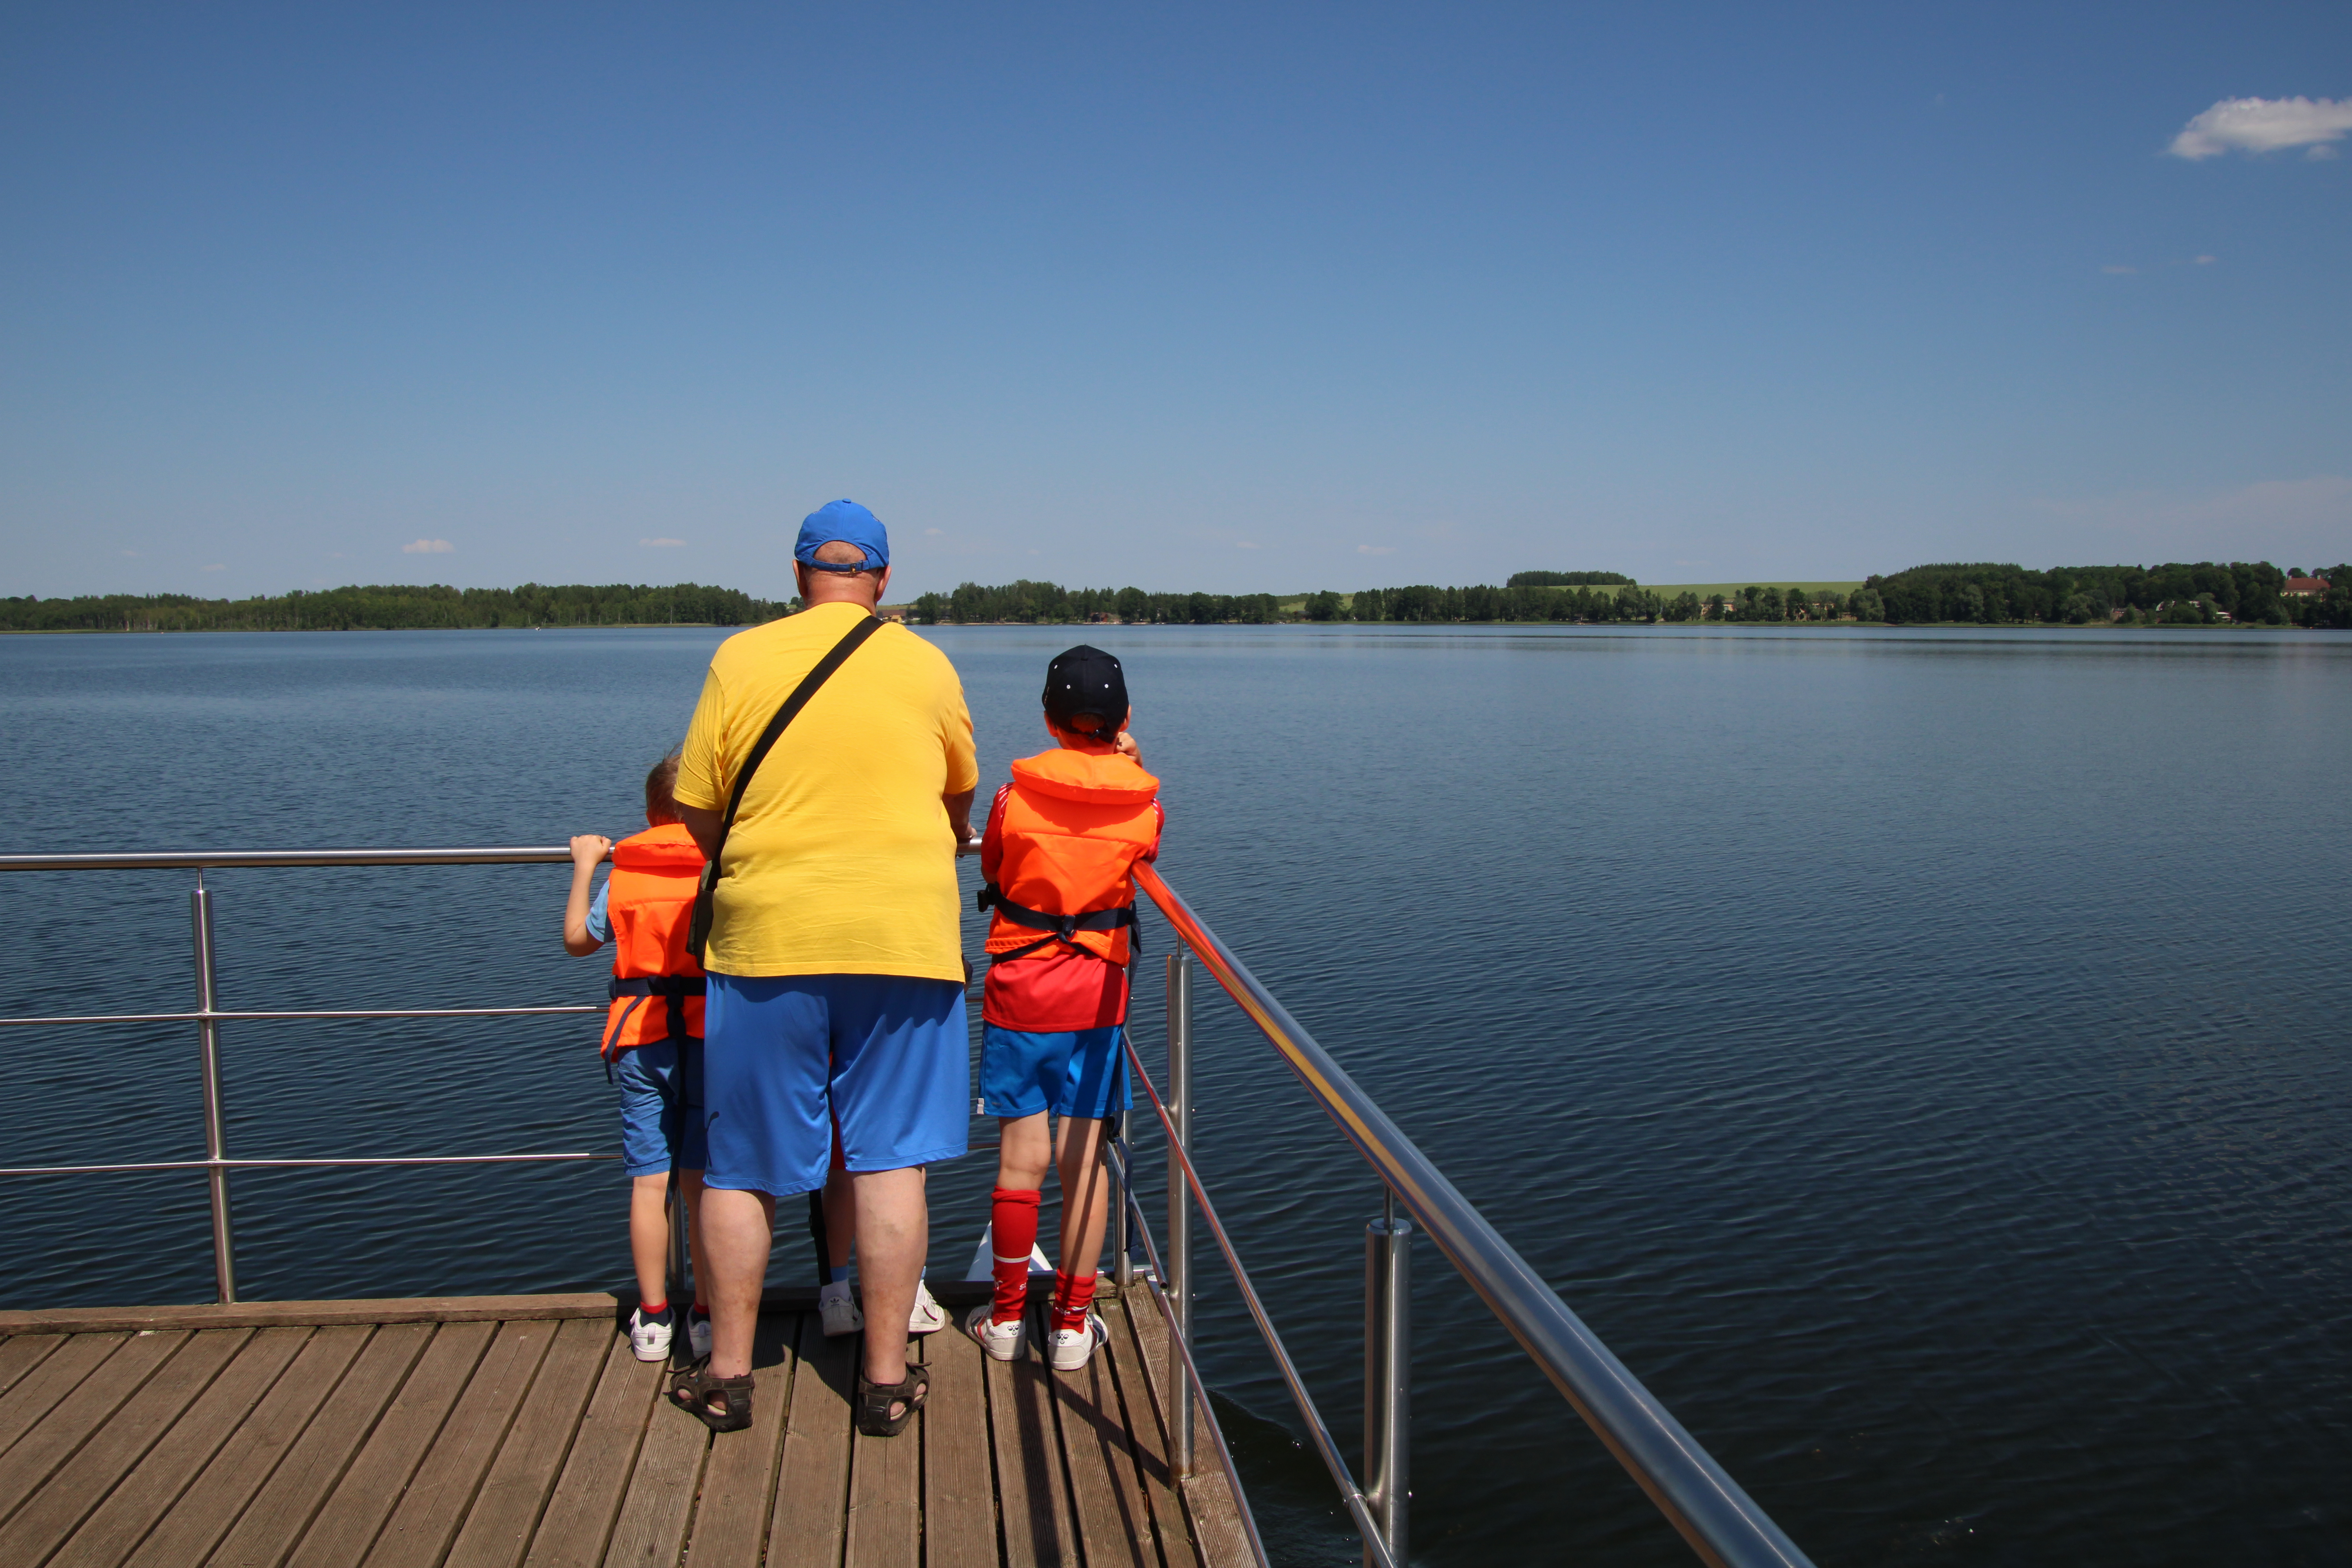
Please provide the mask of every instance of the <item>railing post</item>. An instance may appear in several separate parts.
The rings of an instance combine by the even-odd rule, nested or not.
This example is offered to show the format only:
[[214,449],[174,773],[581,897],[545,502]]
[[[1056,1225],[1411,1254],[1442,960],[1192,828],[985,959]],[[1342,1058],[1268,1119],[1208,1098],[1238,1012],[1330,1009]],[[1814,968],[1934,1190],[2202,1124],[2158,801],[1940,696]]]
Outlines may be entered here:
[[205,1126],[213,1244],[218,1301],[232,1304],[237,1300],[226,1167],[219,1163],[226,1159],[218,1024],[210,1015],[217,1010],[211,895],[203,883],[201,868],[196,887],[192,892],[191,912],[198,1006],[201,1057]]
[[[1129,1194],[1123,1173],[1129,1169],[1129,1152],[1125,1112],[1119,1117],[1118,1135],[1105,1146],[1104,1162],[1108,1178],[1111,1206],[1111,1239],[1114,1251],[1114,1280],[1122,1292],[1133,1285],[1135,1274],[1131,1254],[1130,1217],[1128,1208]],[[1123,1058],[1118,1068],[1123,1076],[1128,1070]]]
[[[1177,1331],[1188,1346],[1192,1342],[1190,1203],[1183,1169],[1175,1153],[1179,1147],[1188,1158],[1192,1149],[1192,962],[1189,951],[1181,949],[1167,958],[1169,1064],[1168,1110],[1172,1131],[1168,1170],[1169,1232],[1164,1256],[1170,1279],[1163,1282]],[[1193,1474],[1193,1390],[1182,1358],[1171,1342],[1168,1378],[1170,1466],[1179,1479]]]
[[1412,1230],[1411,1220],[1397,1212],[1393,1191],[1383,1187],[1383,1216],[1368,1226],[1366,1248],[1365,1344],[1365,1492],[1391,1561],[1402,1567],[1407,1558],[1410,1477],[1411,1322],[1410,1312],[1410,1250]]

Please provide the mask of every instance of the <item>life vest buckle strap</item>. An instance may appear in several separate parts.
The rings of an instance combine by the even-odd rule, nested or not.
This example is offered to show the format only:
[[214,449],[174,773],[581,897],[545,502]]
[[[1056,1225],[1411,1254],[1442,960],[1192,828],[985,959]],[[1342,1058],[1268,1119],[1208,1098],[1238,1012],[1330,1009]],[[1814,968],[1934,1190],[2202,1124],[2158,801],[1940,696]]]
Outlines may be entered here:
[[656,996],[672,997],[702,996],[707,994],[707,976],[680,976],[613,977],[608,983],[608,1000],[617,1000],[625,996]]

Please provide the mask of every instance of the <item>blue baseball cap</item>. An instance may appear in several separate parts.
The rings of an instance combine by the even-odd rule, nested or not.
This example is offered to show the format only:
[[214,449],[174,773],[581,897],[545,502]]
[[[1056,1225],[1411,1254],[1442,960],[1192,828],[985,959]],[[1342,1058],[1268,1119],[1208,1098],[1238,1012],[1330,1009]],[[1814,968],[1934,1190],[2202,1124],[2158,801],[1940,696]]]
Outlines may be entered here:
[[[850,500],[833,500],[806,517],[801,526],[794,549],[795,561],[817,570],[845,573],[882,569],[889,564],[887,536],[883,524],[868,509]],[[864,561],[855,565],[817,561],[815,552],[825,544],[836,542],[852,543],[863,551]]]

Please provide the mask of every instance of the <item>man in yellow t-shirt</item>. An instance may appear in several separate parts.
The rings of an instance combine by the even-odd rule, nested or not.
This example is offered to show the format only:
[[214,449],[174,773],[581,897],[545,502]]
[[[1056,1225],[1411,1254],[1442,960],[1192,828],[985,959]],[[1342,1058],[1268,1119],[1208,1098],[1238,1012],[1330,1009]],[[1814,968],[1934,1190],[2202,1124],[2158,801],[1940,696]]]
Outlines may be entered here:
[[896,1436],[923,1402],[925,1372],[906,1363],[906,1334],[874,1328],[908,1322],[929,1242],[923,1166],[967,1152],[971,1094],[955,858],[978,781],[969,714],[956,673],[941,652],[901,626],[885,626],[846,657],[754,770],[721,850],[719,831],[741,764],[781,705],[824,655],[876,610],[889,578],[887,532],[866,508],[841,500],[809,515],[794,546],[803,613],[730,637],[715,654],[684,745],[675,792],[681,818],[719,869],[707,958],[703,1108],[709,1137],[703,1225],[712,1306],[713,1353],[674,1383],[672,1399],[720,1431],[750,1424],[751,1352],[777,1198],[823,1188],[837,1136],[849,1181],[868,1322],[856,1406],[860,1431]]

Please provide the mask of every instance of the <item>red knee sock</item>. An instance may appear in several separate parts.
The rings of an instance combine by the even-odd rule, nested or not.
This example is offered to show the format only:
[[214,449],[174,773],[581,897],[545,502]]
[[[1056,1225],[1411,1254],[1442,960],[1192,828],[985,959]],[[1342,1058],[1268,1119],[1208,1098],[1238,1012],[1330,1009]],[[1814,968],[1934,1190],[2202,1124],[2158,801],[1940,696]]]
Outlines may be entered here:
[[992,1249],[993,1259],[994,1293],[992,1321],[1002,1323],[1018,1321],[1025,1307],[1030,1257],[1036,1242],[1040,1193],[1035,1190],[1007,1189],[1000,1186],[993,1189],[992,1209]]
[[1083,1329],[1099,1274],[1091,1271],[1082,1276],[1075,1276],[1066,1271],[1057,1271],[1050,1328],[1056,1331]]

